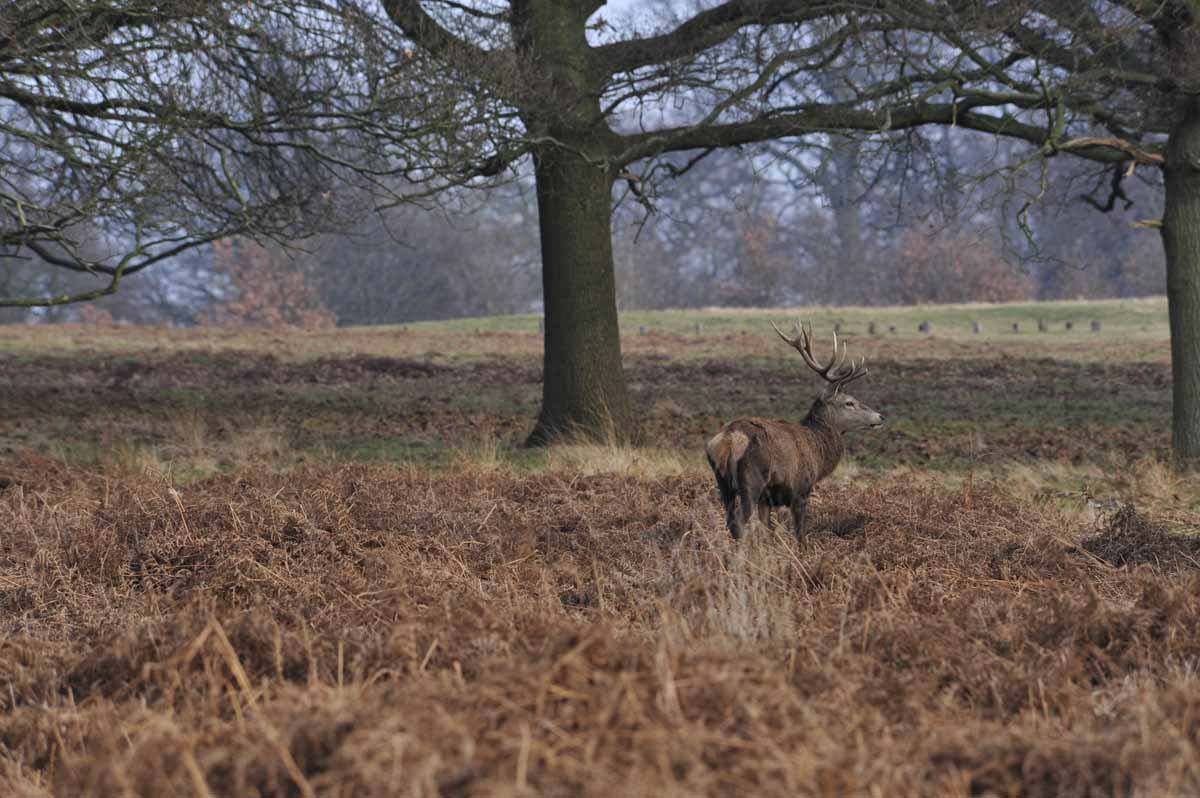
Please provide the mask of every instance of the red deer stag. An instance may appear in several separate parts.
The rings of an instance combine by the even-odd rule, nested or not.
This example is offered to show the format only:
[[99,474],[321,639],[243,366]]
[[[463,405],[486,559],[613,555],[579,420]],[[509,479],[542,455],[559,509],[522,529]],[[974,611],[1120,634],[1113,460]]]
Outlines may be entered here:
[[[835,331],[833,356],[825,366],[819,365],[812,353],[812,334],[810,326],[797,324],[795,337],[787,337],[772,321],[772,326],[784,341],[797,350],[807,365],[828,383],[801,423],[747,417],[730,422],[706,444],[706,453],[725,506],[727,526],[734,539],[739,539],[755,508],[764,524],[769,518],[771,507],[789,506],[797,539],[802,542],[805,510],[814,485],[834,471],[844,452],[842,437],[847,431],[881,427],[884,417],[841,390],[845,385],[866,375],[865,360],[847,362],[844,342],[840,349]],[[734,503],[740,500],[740,515]]]

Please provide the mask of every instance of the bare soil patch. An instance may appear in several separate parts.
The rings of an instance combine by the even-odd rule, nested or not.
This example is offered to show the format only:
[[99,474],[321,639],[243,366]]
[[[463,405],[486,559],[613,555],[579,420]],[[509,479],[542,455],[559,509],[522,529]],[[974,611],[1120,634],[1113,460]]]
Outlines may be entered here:
[[[540,397],[541,364],[521,354],[484,354],[466,360],[432,350],[422,355],[323,354],[303,360],[262,351],[163,349],[123,354],[103,351],[37,356],[0,354],[0,400],[7,411],[0,421],[0,451],[48,450],[50,443],[95,449],[125,442],[156,444],[171,441],[180,414],[196,414],[213,433],[265,423],[280,429],[293,449],[342,452],[362,441],[416,441],[428,449],[453,447],[487,429],[507,441],[520,441],[533,422]],[[855,394],[887,415],[891,423],[883,433],[860,437],[850,449],[865,462],[881,465],[910,464],[958,467],[965,463],[1035,458],[1080,463],[1164,455],[1169,440],[1170,365],[1158,362],[1084,362],[1012,355],[1008,350],[957,345],[960,357],[908,357],[886,340]],[[627,375],[646,444],[699,451],[705,438],[735,415],[801,416],[818,388],[794,357],[684,360],[648,351],[628,357]]]

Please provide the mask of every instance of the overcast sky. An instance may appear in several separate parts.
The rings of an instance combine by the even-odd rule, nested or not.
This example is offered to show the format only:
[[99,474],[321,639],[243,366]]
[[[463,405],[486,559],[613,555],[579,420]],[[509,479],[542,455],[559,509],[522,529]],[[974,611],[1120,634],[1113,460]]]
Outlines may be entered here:
[[[601,17],[615,26],[622,35],[618,38],[625,38],[631,29],[645,34],[657,27],[648,21],[666,9],[682,9],[701,5],[708,6],[715,5],[711,1],[700,3],[695,0],[607,0],[605,5],[592,18]],[[601,40],[613,38],[613,31],[607,31],[601,36]]]

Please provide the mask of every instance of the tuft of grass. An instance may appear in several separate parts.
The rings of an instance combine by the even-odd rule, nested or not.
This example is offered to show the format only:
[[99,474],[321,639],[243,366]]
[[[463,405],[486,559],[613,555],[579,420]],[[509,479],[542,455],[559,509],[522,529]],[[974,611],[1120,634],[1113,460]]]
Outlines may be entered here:
[[1131,464],[1125,469],[1115,469],[1109,472],[1117,484],[1126,491],[1126,498],[1143,502],[1168,504],[1182,501],[1194,509],[1200,509],[1200,484],[1193,475],[1185,474],[1175,469],[1167,460],[1155,457],[1142,457]]
[[269,467],[273,463],[286,461],[291,453],[291,449],[286,433],[278,425],[266,424],[239,428],[233,431],[219,449],[235,468],[257,465]]
[[205,452],[212,446],[212,437],[207,418],[196,407],[184,407],[172,416],[166,428],[169,442],[184,456],[194,456]]
[[661,618],[663,636],[686,646],[717,646],[735,650],[745,645],[786,646],[796,639],[797,631],[795,598],[788,589],[793,585],[797,561],[791,530],[777,520],[765,526],[755,521],[746,532],[743,544],[730,548],[723,525],[714,527],[710,522],[680,543],[673,553],[669,566],[669,585]]
[[555,445],[547,451],[546,466],[549,470],[575,472],[588,475],[603,474],[616,474],[646,478],[666,476],[675,476],[702,471],[705,467],[702,453],[651,447],[639,447],[609,442],[605,443],[574,442]]
[[453,447],[451,459],[454,464],[460,467],[472,467],[487,470],[493,470],[509,467],[511,462],[505,455],[506,446],[497,433],[492,425],[485,423],[462,441]]
[[[1063,508],[1093,518],[1102,513],[1131,502],[1164,515],[1186,515],[1200,511],[1200,485],[1189,475],[1177,471],[1165,460],[1155,457],[1143,457],[1136,460],[1109,458],[1106,462],[1075,464],[1051,460],[998,463],[981,467],[970,476],[994,485],[1015,498],[1026,501],[1054,503]],[[938,481],[943,485],[962,485],[967,475],[950,473],[941,475]]]
[[98,463],[104,470],[128,477],[138,477],[150,474],[164,474],[170,471],[169,463],[162,458],[160,450],[156,447],[124,439],[113,442],[99,451]]
[[276,425],[227,420],[225,432],[217,433],[205,417],[196,412],[184,412],[171,420],[158,440],[150,441],[126,437],[111,439],[98,446],[55,446],[50,449],[57,460],[76,465],[98,467],[106,471],[125,476],[155,475],[177,484],[205,478],[218,473],[247,468],[286,469],[294,465],[297,454],[289,444],[286,433]]

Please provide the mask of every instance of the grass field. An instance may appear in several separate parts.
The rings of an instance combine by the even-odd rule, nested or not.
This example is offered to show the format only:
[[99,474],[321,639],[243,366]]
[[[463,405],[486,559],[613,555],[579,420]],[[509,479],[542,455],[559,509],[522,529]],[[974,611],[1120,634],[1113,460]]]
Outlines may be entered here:
[[316,332],[0,326],[0,794],[26,796],[1037,795],[1200,795],[1200,487],[1165,466],[1171,405],[1165,301],[1024,306],[806,310],[822,341],[835,322],[872,369],[854,393],[889,416],[885,430],[853,440],[844,466],[818,489],[802,546],[785,529],[755,527],[740,546],[729,540],[702,453],[704,439],[735,414],[801,416],[817,387],[765,323],[795,311],[626,313],[622,345],[645,444],[634,449],[584,444],[534,452],[518,446],[538,408],[541,347],[534,316]]

